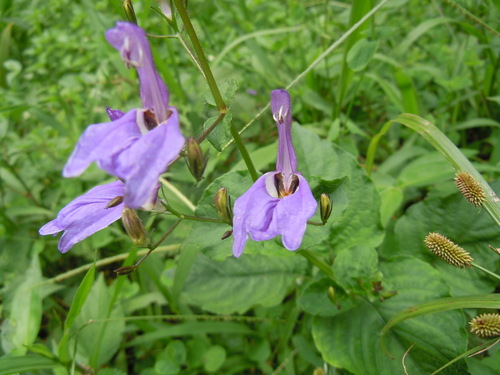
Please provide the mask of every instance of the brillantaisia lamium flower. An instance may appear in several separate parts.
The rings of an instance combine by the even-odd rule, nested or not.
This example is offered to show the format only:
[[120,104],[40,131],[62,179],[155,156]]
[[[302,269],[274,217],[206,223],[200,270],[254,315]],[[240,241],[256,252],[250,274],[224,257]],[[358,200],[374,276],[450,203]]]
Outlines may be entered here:
[[314,215],[317,205],[306,179],[296,171],[296,158],[291,139],[291,126],[292,122],[290,97],[286,90],[274,90],[271,94],[271,109],[278,128],[279,140],[276,171],[266,173],[257,180],[250,189],[235,201],[234,209],[233,230],[234,239],[233,248],[234,257],[239,257],[242,253],[249,235],[253,240],[258,241],[268,240],[278,235],[282,236],[283,245],[289,250],[295,250],[299,248],[306,228],[308,219]]
[[107,109],[111,122],[90,125],[79,140],[63,171],[64,177],[74,177],[82,174],[92,162],[96,162],[101,169],[125,181],[125,203],[132,208],[144,207],[146,203],[151,201],[152,194],[156,194],[158,178],[179,154],[184,144],[184,138],[180,131],[177,109],[168,105],[169,95],[167,88],[156,71],[150,47],[144,30],[133,24],[119,21],[116,27],[107,31],[106,36],[110,44],[119,51],[123,60],[128,66],[136,69],[140,80],[140,90],[143,108],[133,109],[126,113],[116,110]]
[[[38,232],[42,235],[57,235],[59,232],[64,231],[57,248],[63,253],[69,251],[74,245],[100,230],[105,228],[122,217],[122,213],[124,206],[123,201],[115,199],[123,196],[125,192],[125,185],[120,181],[116,181],[109,184],[97,186],[81,196],[75,199],[62,209],[55,219],[44,225]],[[113,199],[117,203],[108,208]]]

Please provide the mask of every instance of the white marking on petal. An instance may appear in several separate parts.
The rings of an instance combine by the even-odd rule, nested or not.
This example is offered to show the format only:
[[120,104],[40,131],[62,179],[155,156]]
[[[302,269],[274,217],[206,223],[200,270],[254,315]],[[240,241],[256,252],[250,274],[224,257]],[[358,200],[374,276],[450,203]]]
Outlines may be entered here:
[[273,173],[269,173],[266,177],[265,179],[265,183],[266,189],[270,196],[271,196],[275,198],[279,198],[278,193],[278,192],[275,186],[274,179],[275,174]]

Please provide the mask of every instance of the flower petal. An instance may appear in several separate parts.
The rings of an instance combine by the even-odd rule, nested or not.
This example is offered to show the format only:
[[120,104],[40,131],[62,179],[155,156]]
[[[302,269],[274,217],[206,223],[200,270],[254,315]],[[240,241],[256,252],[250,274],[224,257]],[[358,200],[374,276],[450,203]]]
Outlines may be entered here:
[[159,176],[166,171],[169,164],[178,156],[184,145],[185,140],[180,131],[178,115],[177,110],[173,107],[169,107],[171,115],[167,122],[159,125],[137,140],[132,146],[120,153],[116,161],[117,170],[118,176],[123,177],[126,181],[126,187],[125,202],[129,207],[138,208],[148,203],[153,191],[157,188],[157,184]]
[[127,65],[132,66],[137,70],[141,84],[141,97],[144,107],[152,111],[155,115],[157,122],[161,123],[167,120],[168,116],[168,109],[169,94],[166,86],[158,74],[155,67],[151,50],[145,31],[136,25],[128,22],[117,22],[116,27],[107,31],[106,36],[109,43],[120,52],[123,60]]
[[274,215],[275,220],[271,224],[272,230],[281,232],[283,245],[289,250],[295,250],[299,248],[307,226],[307,222],[314,214],[317,207],[317,203],[313,196],[309,186],[305,178],[300,175],[297,175],[299,179],[299,187],[295,193],[281,199],[276,208]]
[[132,144],[141,134],[136,122],[137,110],[133,109],[117,120],[105,123],[90,125],[82,135],[79,140],[63,171],[63,177],[74,177],[79,175],[84,172],[91,163],[95,161],[101,161],[101,167],[109,173],[114,174],[114,171],[109,167],[112,157]]
[[70,250],[72,246],[109,225],[120,218],[123,208],[124,202],[114,207],[106,208],[107,204],[113,199],[118,196],[123,196],[125,191],[125,185],[120,181],[116,181],[112,183],[95,187],[88,192],[72,201],[60,211],[56,218],[42,227],[38,232],[42,235],[55,234],[61,231],[65,231],[58,244],[59,250],[64,253]]

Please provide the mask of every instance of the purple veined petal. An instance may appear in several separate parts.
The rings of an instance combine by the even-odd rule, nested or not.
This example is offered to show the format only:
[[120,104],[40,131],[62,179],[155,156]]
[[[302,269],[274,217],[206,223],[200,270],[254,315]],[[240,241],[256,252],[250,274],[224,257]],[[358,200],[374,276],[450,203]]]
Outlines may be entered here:
[[265,175],[263,175],[242,195],[238,198],[236,200],[234,204],[233,217],[233,256],[238,257],[243,253],[245,245],[248,239],[248,235],[246,223],[247,221],[247,212],[253,203],[252,197],[254,192],[265,187]]
[[125,115],[125,113],[120,110],[112,109],[109,107],[107,107],[106,110],[107,114],[111,121],[113,121],[117,120]]
[[97,186],[81,196],[75,199],[60,211],[56,218],[42,227],[38,232],[42,235],[47,235],[51,234],[55,235],[60,232],[64,231],[58,245],[59,250],[64,253],[70,250],[72,246],[100,230],[105,228],[115,221],[120,219],[124,204],[124,202],[114,207],[106,208],[107,204],[113,199],[124,194],[125,190],[125,185],[120,181],[116,181],[106,185]]
[[233,226],[233,255],[238,258],[243,251],[249,235],[255,241],[267,240],[279,234],[267,230],[272,219],[273,211],[279,199],[269,195],[266,188],[266,177],[277,172],[269,172],[260,177],[245,193],[236,200],[234,205]]
[[[63,177],[74,177],[83,173],[93,161],[102,161],[103,166],[110,164],[111,158],[116,154],[130,146],[137,138],[142,137],[137,122],[137,110],[133,109],[117,120],[105,123],[90,125],[81,136],[63,171]],[[116,174],[113,172],[103,168],[109,173]]]
[[299,179],[299,187],[294,194],[287,196],[280,200],[275,210],[273,223],[270,224],[272,229],[281,233],[283,245],[289,250],[295,250],[299,248],[307,226],[307,222],[314,214],[317,207],[317,203],[313,196],[310,188],[305,178],[300,175],[297,175]]
[[123,177],[126,181],[126,186],[125,203],[132,208],[138,208],[146,204],[151,197],[153,191],[157,186],[158,179],[161,174],[165,172],[169,164],[178,156],[184,145],[185,140],[180,130],[178,115],[177,110],[173,107],[169,107],[171,115],[167,122],[156,127],[140,138],[131,146],[120,154],[116,161],[118,175]]
[[136,25],[128,22],[117,22],[116,27],[111,29],[106,32],[106,38],[111,45],[121,53],[122,60],[129,66],[133,66],[137,70],[141,85],[141,97],[144,107],[152,111],[155,115],[157,122],[161,123],[167,120],[168,116],[168,109],[169,95],[167,87],[158,74],[155,67],[151,50],[145,31]]
[[271,109],[278,128],[279,138],[277,162],[276,167],[277,171],[282,172],[287,181],[296,170],[297,164],[295,153],[293,148],[291,134],[291,125],[292,121],[291,112],[291,102],[290,97],[287,91],[282,89],[277,90],[273,90],[271,94]]

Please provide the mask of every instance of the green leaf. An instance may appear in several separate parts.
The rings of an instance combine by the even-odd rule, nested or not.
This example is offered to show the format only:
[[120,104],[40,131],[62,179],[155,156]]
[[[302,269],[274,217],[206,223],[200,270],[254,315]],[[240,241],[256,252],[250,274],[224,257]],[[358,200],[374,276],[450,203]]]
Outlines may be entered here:
[[3,322],[1,339],[3,351],[8,354],[12,353],[18,355],[25,354],[28,348],[35,340],[38,334],[40,328],[42,316],[42,303],[41,290],[36,285],[42,281],[39,259],[38,255],[33,255],[30,267],[26,271],[18,287],[13,290],[13,297],[7,319]]
[[373,288],[372,281],[377,281],[376,276],[378,272],[378,257],[377,253],[374,249],[362,246],[358,246],[351,248],[345,248],[340,250],[337,254],[332,267],[335,278],[342,287],[347,291],[351,293],[361,294],[365,294]]
[[243,313],[256,304],[267,307],[274,306],[280,303],[293,285],[296,278],[304,273],[306,264],[305,260],[296,254],[285,251],[280,251],[283,255],[278,257],[261,254],[257,255],[247,254],[238,259],[230,257],[223,262],[214,261],[201,254],[197,257],[184,288],[184,296],[189,303],[196,304],[209,311],[220,314]]
[[362,70],[366,68],[378,48],[379,42],[377,41],[370,41],[366,39],[360,39],[350,48],[347,57],[347,64],[351,70],[357,72]]
[[[207,139],[217,151],[222,152],[223,148],[229,141],[232,138],[230,128],[232,119],[232,115],[229,113],[224,116],[222,120],[208,136]],[[203,130],[206,131],[216,121],[219,116],[215,116],[206,120],[203,126]]]
[[[230,78],[223,82],[219,87],[222,96],[226,105],[230,105],[235,94],[238,88],[238,83],[235,78]],[[205,98],[208,104],[212,106],[217,107],[213,96],[209,90],[205,94]]]
[[[397,360],[390,359],[382,350],[378,339],[380,331],[387,321],[403,308],[431,299],[445,296],[448,292],[448,288],[437,271],[427,264],[417,259],[409,257],[396,257],[381,265],[381,269],[386,278],[382,284],[388,290],[397,290],[397,295],[387,300],[371,302],[363,298],[355,308],[331,318],[316,317],[313,323],[313,337],[325,360],[336,367],[345,369],[355,374],[373,375],[386,374],[397,374],[403,371],[401,361],[407,350],[414,344],[405,357],[405,363],[408,373],[415,375],[426,375],[466,350],[466,322],[462,313],[458,311],[449,311],[429,316],[424,316],[404,322],[393,329],[387,340],[387,349]],[[448,368],[450,374],[467,374],[465,362],[461,361]]]
[[[355,306],[359,301],[346,294],[344,290],[329,278],[325,277],[312,282],[305,287],[298,299],[298,304],[303,310],[312,315],[325,316],[333,316],[344,313]],[[333,303],[328,297],[328,288],[334,287],[335,294]]]
[[[451,288],[451,295],[458,296],[488,293],[493,291],[496,283],[483,273],[475,268],[466,270],[453,267],[429,251],[423,242],[425,237],[431,232],[437,232],[444,235],[467,250],[479,265],[494,270],[496,266],[496,260],[487,245],[500,242],[500,232],[497,226],[484,210],[480,210],[468,203],[460,192],[444,198],[436,197],[427,199],[414,205],[396,222],[392,241],[384,244],[380,251],[382,255],[387,257],[399,254],[406,254],[418,257],[432,265],[438,270]],[[492,182],[492,187],[498,191],[500,187],[500,181]]]
[[226,359],[226,350],[222,346],[218,345],[213,345],[215,346],[210,347],[205,354],[204,359],[204,369],[208,372],[215,372],[219,370],[223,365]]
[[[74,338],[70,339],[70,349],[77,345],[76,356],[76,360],[87,364],[94,355],[98,359],[96,363],[100,364],[107,363],[117,350],[122,342],[122,335],[126,326],[122,319],[124,315],[121,306],[117,304],[112,308],[111,312],[108,311],[110,302],[112,299],[114,286],[108,287],[105,282],[102,274],[100,274],[90,291],[85,302],[81,308],[80,314],[75,319],[74,326],[79,330]],[[103,320],[111,318],[111,321],[100,322],[97,320]],[[96,345],[100,337],[101,339],[100,345]],[[98,355],[95,351],[99,351]]]
[[0,375],[15,374],[28,371],[34,371],[46,369],[53,369],[57,367],[61,367],[60,363],[55,362],[52,360],[45,357],[32,355],[25,355],[27,356],[7,357],[0,357]]
[[65,321],[64,326],[64,334],[59,344],[59,357],[62,362],[66,362],[70,360],[69,347],[69,342],[70,330],[76,318],[79,314],[85,302],[94,282],[95,272],[95,268],[93,265],[89,270],[83,279],[77,291],[72,304]]

